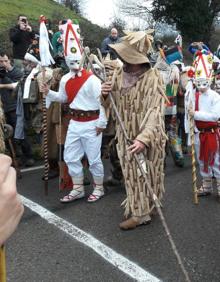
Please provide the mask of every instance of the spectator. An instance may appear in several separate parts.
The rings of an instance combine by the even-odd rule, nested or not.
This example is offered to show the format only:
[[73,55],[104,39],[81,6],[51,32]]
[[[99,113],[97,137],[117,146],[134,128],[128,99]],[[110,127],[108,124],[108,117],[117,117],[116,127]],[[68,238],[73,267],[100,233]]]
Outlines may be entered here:
[[13,45],[13,56],[15,65],[20,68],[23,69],[23,64],[24,56],[31,42],[33,38],[34,40],[35,34],[32,30],[32,27],[29,25],[27,17],[23,15],[19,15],[17,25],[10,29],[9,36],[10,34],[10,40],[12,41]]
[[63,58],[63,41],[61,35],[62,37],[62,33],[60,29],[60,26],[66,24],[67,20],[62,20],[60,21],[59,22],[59,31],[55,32],[52,38],[52,40],[53,52],[55,57],[58,56],[62,56]]
[[118,32],[116,28],[112,28],[111,30],[111,34],[106,38],[103,41],[101,47],[101,52],[103,57],[105,57],[109,54],[110,54],[110,58],[113,60],[117,58],[117,56],[113,49],[109,47],[109,44],[114,44],[120,42],[120,38],[118,36]]
[[18,195],[16,189],[16,174],[15,170],[11,166],[11,160],[7,155],[0,154],[0,164],[1,162],[0,171],[0,246],[4,244],[6,240],[10,237],[15,230],[23,214],[24,208]]
[[[1,101],[2,99],[4,114],[5,114],[6,122],[12,126],[14,130],[16,130],[17,120],[17,113],[18,115],[17,108],[18,105],[17,100],[17,96],[13,90],[5,88],[6,89],[0,89]],[[5,52],[0,52],[0,84],[2,85],[6,84],[7,85],[12,83],[17,82],[22,78],[22,72],[16,67],[11,65],[10,60]],[[32,152],[30,144],[27,141],[24,135],[18,135],[15,131],[15,135],[14,137],[17,144],[20,143],[23,155],[24,155],[24,161],[28,167],[34,164],[34,161],[32,157]],[[20,123],[19,126],[23,126]]]

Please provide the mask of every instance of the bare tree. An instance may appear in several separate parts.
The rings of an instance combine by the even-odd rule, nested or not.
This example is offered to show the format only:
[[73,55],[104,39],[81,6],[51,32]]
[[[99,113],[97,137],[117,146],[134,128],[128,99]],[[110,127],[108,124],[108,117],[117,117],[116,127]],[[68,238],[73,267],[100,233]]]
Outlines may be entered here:
[[214,25],[219,16],[220,8],[220,0],[183,0],[185,1],[176,0],[120,0],[118,5],[121,12],[127,15],[131,16],[140,17],[149,22],[150,26],[155,28],[155,25],[157,22],[170,24],[175,27],[181,32],[182,36],[190,41],[203,41],[207,43],[209,42],[211,34],[214,29]]
[[76,12],[77,14],[82,15],[82,11],[85,6],[85,5],[87,1],[88,0],[61,0],[62,4],[72,10]]
[[148,0],[119,0],[117,3],[118,8],[121,13],[125,15],[130,16],[141,18],[145,20],[148,20],[151,13],[151,9],[150,5],[152,1]]

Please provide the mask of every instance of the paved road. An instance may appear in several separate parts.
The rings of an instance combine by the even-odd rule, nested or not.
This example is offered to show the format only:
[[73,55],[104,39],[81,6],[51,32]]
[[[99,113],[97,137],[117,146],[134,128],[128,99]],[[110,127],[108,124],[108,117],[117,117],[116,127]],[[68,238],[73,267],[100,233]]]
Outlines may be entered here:
[[[137,228],[136,230],[124,232],[118,228],[118,223],[122,220],[123,211],[120,205],[125,196],[124,188],[120,187],[113,187],[109,188],[105,197],[95,204],[90,204],[83,199],[71,204],[63,205],[57,200],[63,195],[58,192],[58,179],[50,180],[49,185],[49,197],[44,197],[43,184],[41,180],[42,170],[23,173],[22,179],[18,183],[20,193],[26,198],[40,205],[65,221],[65,225],[60,219],[55,224],[50,221],[51,215],[45,215],[46,219],[41,218],[37,213],[26,207],[24,216],[18,229],[7,244],[7,259],[8,281],[18,282],[35,281],[79,281],[94,282],[103,281],[107,282],[142,281],[159,281],[180,282],[185,281],[171,250],[158,216],[154,217],[150,225]],[[163,203],[163,212],[192,282],[220,282],[220,205],[216,200],[216,195],[201,199],[199,205],[195,206],[192,202],[191,183],[191,173],[190,160],[187,159],[185,168],[178,168],[173,165],[172,160],[168,159],[166,171],[166,193]],[[91,248],[91,239],[86,238],[91,235],[105,245],[107,249],[100,247],[100,251],[104,252],[104,258]],[[117,263],[111,264],[116,255],[111,256],[107,247],[121,255]],[[78,237],[83,240],[84,244],[71,237],[71,232],[75,232]],[[87,233],[83,235],[76,231],[72,231],[71,226],[79,228]],[[141,276],[150,273],[153,277],[148,279]],[[121,271],[119,267],[124,258],[126,260]],[[87,187],[87,195],[91,191],[91,187]],[[46,213],[41,207],[40,213]],[[137,264],[141,269],[136,269]],[[108,174],[108,162],[106,168]],[[63,231],[63,224],[66,226]]]

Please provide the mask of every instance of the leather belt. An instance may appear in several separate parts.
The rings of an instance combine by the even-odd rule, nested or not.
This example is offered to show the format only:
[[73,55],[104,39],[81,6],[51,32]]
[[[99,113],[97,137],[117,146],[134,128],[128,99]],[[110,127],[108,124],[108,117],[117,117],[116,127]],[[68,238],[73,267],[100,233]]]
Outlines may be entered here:
[[218,127],[213,127],[211,128],[199,128],[201,129],[198,128],[200,132],[201,133],[210,132],[214,133]]
[[98,110],[82,111],[84,110],[72,110],[70,111],[71,115],[71,118],[76,121],[83,122],[95,120],[99,118],[99,115],[100,111]]
[[98,110],[91,110],[87,111],[79,110],[71,110],[70,112],[73,117],[90,117],[99,115],[100,111]]

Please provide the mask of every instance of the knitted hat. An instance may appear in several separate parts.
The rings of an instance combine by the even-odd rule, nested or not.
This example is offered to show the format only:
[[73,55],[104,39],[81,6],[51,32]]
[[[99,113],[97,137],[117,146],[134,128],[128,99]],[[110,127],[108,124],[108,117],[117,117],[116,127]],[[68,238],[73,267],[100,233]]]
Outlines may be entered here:
[[153,39],[152,35],[151,35],[153,31],[149,30],[150,31],[127,32],[125,31],[126,36],[123,37],[121,42],[114,44],[109,44],[109,45],[119,56],[122,60],[130,64],[138,64],[149,63],[149,59],[148,59],[147,55],[150,50]]

